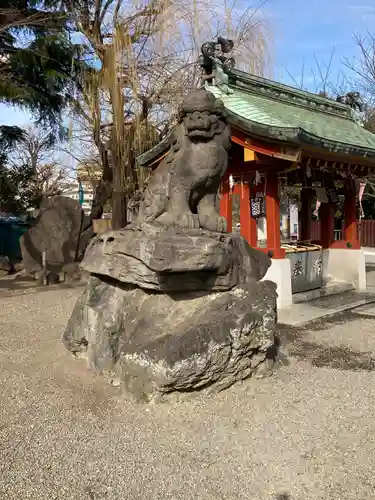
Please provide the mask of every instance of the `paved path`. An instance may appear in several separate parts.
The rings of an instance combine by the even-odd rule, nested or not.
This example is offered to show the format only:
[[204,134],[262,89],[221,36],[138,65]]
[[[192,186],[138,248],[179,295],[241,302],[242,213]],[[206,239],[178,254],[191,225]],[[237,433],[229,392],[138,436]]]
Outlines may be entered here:
[[375,264],[368,264],[366,267],[366,274],[367,286],[371,288],[374,288],[375,286]]
[[372,358],[375,353],[374,321],[354,315],[339,317],[330,323],[312,325],[309,330],[287,329],[279,331],[291,356],[289,366],[282,367],[274,377],[261,381],[249,380],[210,399],[201,395],[190,400],[153,405],[136,405],[122,394],[120,388],[110,387],[87,371],[82,361],[73,360],[61,345],[60,338],[70,312],[80,291],[65,289],[1,295],[0,303],[0,498],[6,500],[103,500],[107,499],[130,500],[263,500],[274,499],[276,493],[288,492],[290,500],[373,500],[375,488],[375,375]]

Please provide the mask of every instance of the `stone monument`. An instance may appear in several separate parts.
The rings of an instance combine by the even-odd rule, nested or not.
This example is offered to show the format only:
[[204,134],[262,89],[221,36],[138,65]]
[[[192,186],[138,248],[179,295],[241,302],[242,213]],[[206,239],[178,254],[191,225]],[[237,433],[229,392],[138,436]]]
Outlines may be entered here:
[[43,272],[43,252],[45,252],[46,260],[46,273],[53,281],[61,272],[73,278],[80,275],[78,263],[82,258],[89,241],[82,233],[85,216],[78,201],[62,196],[55,196],[43,199],[36,219],[28,231],[21,236],[20,241],[21,252],[25,270],[27,274],[39,279]]
[[82,269],[91,274],[86,289],[76,305],[63,336],[64,345],[73,354],[85,353],[90,368],[106,376],[114,383],[122,385],[139,400],[150,400],[174,391],[190,392],[202,389],[217,391],[270,367],[274,360],[274,331],[276,320],[276,285],[262,280],[271,262],[266,255],[251,248],[241,236],[226,233],[226,220],[219,215],[217,208],[218,187],[227,167],[230,136],[222,102],[206,90],[198,90],[188,95],[183,102],[169,153],[156,169],[142,199],[138,219],[134,224],[121,230],[111,231],[92,240],[81,264]]

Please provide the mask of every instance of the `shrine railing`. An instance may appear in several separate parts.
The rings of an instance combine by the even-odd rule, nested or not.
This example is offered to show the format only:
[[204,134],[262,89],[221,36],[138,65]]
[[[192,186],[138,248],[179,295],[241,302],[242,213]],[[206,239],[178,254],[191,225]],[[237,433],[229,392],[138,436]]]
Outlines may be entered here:
[[[362,220],[359,224],[358,220],[358,229],[361,245],[365,247],[375,247],[375,220]],[[311,226],[311,240],[320,240],[321,230],[321,221],[312,221]],[[341,235],[343,234],[344,228],[343,225],[341,230],[335,230],[335,239],[341,239]]]

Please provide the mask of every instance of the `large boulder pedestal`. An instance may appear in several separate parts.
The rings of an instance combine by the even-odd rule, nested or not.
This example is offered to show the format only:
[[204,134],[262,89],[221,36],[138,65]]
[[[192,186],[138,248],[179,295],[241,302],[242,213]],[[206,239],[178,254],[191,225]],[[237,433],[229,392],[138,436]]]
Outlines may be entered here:
[[242,379],[271,370],[274,362],[274,332],[276,321],[276,286],[273,282],[261,281],[270,265],[270,258],[255,250],[239,235],[218,233],[197,229],[181,229],[163,226],[154,222],[107,233],[91,241],[81,265],[82,269],[90,274],[90,279],[82,296],[76,305],[64,334],[64,343],[72,354],[85,353],[91,369],[108,377],[112,383],[121,384],[139,400],[147,401],[175,391],[188,392],[206,388],[212,391],[219,391]]

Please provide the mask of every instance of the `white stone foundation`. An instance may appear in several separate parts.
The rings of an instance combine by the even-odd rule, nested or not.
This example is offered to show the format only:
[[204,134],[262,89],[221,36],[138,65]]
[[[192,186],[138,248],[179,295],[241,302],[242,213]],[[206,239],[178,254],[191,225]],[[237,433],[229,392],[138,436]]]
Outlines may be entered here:
[[363,249],[356,250],[352,249],[329,249],[323,251],[323,278],[325,285],[332,281],[353,283],[355,289],[360,290],[366,290],[366,270],[365,253]]
[[[361,290],[366,290],[366,272],[365,253],[363,249],[358,250],[348,249],[328,249],[323,251],[322,255],[323,275],[323,286],[328,287],[335,283],[344,283],[353,284],[354,289]],[[293,302],[292,288],[291,283],[291,264],[289,259],[271,259],[272,263],[263,280],[268,280],[272,281],[276,284],[278,297],[277,302],[278,309],[283,309],[291,306]]]
[[265,276],[263,279],[272,281],[276,284],[278,297],[277,300],[277,308],[280,309],[288,307],[292,305],[291,271],[291,264],[289,259],[271,259],[272,263]]

